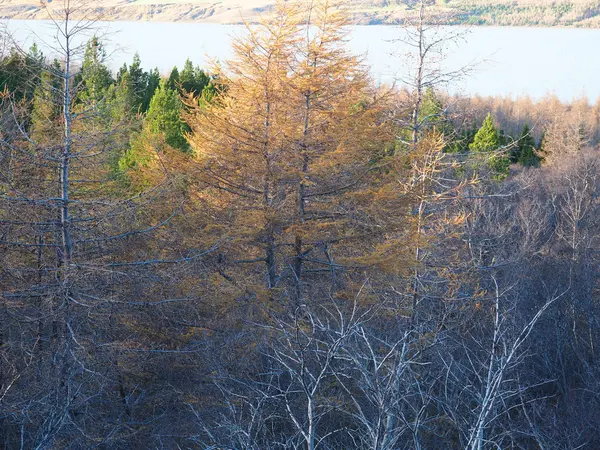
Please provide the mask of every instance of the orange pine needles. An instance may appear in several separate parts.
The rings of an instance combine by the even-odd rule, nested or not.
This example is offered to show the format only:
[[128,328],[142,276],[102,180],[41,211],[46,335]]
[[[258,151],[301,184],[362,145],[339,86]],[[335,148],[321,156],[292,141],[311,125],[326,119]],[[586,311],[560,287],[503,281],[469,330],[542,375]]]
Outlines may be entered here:
[[268,288],[289,287],[298,301],[306,296],[307,278],[328,276],[334,279],[350,267],[340,261],[369,252],[368,236],[382,235],[368,216],[365,201],[372,201],[372,196],[359,194],[370,191],[379,178],[381,163],[376,158],[393,139],[392,129],[387,119],[387,97],[376,89],[360,59],[347,51],[345,45],[347,17],[339,7],[326,0],[305,3],[278,2],[274,16],[255,27],[248,26],[248,35],[234,43],[234,57],[218,74],[218,84],[225,86],[211,105],[196,108],[191,101],[192,112],[186,118],[192,130],[189,140],[196,154],[198,195],[212,207],[220,218],[221,232],[236,236],[227,256],[252,271],[260,270]]

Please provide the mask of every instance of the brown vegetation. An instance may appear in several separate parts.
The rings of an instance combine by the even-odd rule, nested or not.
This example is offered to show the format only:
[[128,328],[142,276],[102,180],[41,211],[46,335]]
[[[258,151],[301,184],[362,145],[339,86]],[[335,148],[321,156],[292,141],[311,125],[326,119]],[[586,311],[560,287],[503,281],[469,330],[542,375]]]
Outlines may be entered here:
[[[274,13],[234,43],[234,58],[207,76],[192,66],[153,85],[137,64],[123,68],[115,81],[102,62],[102,45],[94,38],[82,50],[71,46],[78,32],[92,23],[71,21],[69,8],[62,9],[62,60],[50,63],[35,50],[2,54],[0,76],[6,88],[0,99],[0,440],[6,448],[87,448],[394,449],[597,448],[600,398],[598,268],[600,157],[597,150],[597,108],[582,101],[567,106],[551,98],[541,101],[447,97],[441,94],[429,52],[416,53],[417,69],[403,91],[377,89],[365,68],[343,45],[348,16],[325,0],[309,4],[280,2]],[[417,50],[427,41],[427,5],[421,1],[413,36]],[[200,80],[203,87],[191,93],[182,88]],[[154,95],[144,110],[145,89]],[[85,53],[80,71],[76,56]]]

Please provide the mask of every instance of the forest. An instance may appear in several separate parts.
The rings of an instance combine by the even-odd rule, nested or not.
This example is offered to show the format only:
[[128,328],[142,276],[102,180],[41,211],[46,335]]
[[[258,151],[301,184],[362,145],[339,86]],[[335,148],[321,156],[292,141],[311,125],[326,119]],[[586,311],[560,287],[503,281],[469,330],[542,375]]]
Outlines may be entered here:
[[57,34],[51,54],[36,45],[24,50],[6,34],[0,41],[0,443],[5,449],[348,449],[393,450],[600,449],[600,365],[595,353],[600,342],[599,255],[600,231],[600,104],[583,99],[566,104],[551,96],[543,99],[466,97],[448,94],[447,86],[470,70],[444,72],[439,62],[447,43],[461,37],[455,29],[431,26],[428,1],[421,0],[404,38],[414,51],[405,57],[412,76],[392,85],[377,84],[360,56],[351,54],[344,45],[350,16],[327,0],[278,3],[274,12],[234,41],[232,59],[201,68],[190,60],[166,74],[145,67],[138,56],[113,73],[101,34],[78,43],[95,25],[94,17],[74,19],[77,0],[66,0],[49,8]]
[[[429,3],[429,19],[453,15],[446,23],[453,25],[567,27],[600,28],[600,0],[436,0]],[[261,16],[274,13],[276,0],[95,0],[84,5],[72,18],[77,19],[100,13],[103,20],[114,21],[193,22],[200,23],[240,24],[246,21],[257,22]],[[365,25],[380,24],[402,24],[410,21],[418,7],[420,0],[343,0],[353,23]],[[48,20],[45,5],[51,0],[2,0],[0,4],[0,19]]]

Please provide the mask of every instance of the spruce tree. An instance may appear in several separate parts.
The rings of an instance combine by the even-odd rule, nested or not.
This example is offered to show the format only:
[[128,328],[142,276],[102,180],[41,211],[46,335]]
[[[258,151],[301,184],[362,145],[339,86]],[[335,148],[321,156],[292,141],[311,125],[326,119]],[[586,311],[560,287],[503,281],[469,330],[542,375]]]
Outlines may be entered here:
[[135,99],[134,103],[135,109],[143,111],[144,101],[148,84],[148,73],[143,70],[141,66],[141,62],[138,52],[134,56],[132,64],[129,67],[130,84]]
[[12,49],[0,58],[0,92],[7,91],[11,93],[14,99],[19,100],[31,101],[40,78],[42,65],[45,61],[43,55],[34,43],[27,54]]
[[58,120],[60,111],[57,105],[59,105],[60,81],[54,74],[54,70],[59,70],[57,61],[54,66],[49,70],[45,70],[42,72],[39,85],[35,89],[32,105],[30,134],[31,138],[38,145],[50,146],[56,143],[53,141],[58,137],[59,129]]
[[210,83],[210,79],[206,73],[198,67],[194,67],[190,59],[187,59],[184,66],[183,70],[180,72],[179,77],[180,86],[182,93],[189,93],[197,96],[201,95],[202,91]]
[[161,82],[160,72],[159,74],[158,68],[156,68],[148,72],[146,88],[143,101],[142,108],[143,111],[148,111],[151,99],[152,99]]
[[189,128],[186,123],[182,121],[181,114],[183,105],[176,90],[170,89],[167,81],[162,81],[155,93],[150,103],[141,132],[135,135],[131,140],[131,147],[123,156],[119,162],[120,171],[124,171],[139,166],[144,167],[152,160],[154,151],[165,151],[164,145],[186,152],[189,147],[185,135]]
[[28,69],[28,72],[27,76],[32,80],[39,80],[42,74],[42,69],[46,63],[46,59],[42,51],[41,51],[35,42],[30,48],[25,58],[26,60],[26,65]]
[[520,135],[517,148],[511,153],[511,162],[520,164],[524,166],[537,166],[540,160],[536,153],[535,145],[535,141],[532,135],[529,127],[526,123]]
[[109,88],[114,82],[111,74],[108,68],[104,63],[106,56],[106,52],[102,44],[97,37],[93,37],[87,44],[81,72],[81,79],[85,88],[79,94],[80,100],[84,101],[96,106],[104,99]]
[[443,102],[440,99],[432,88],[427,88],[423,97],[422,104],[419,111],[419,120],[423,125],[424,129],[429,130],[433,129],[446,135],[451,134],[452,131],[451,126],[447,119]]
[[545,129],[541,134],[538,144],[536,148],[536,153],[538,157],[539,161],[539,163],[542,163],[546,158],[548,153],[546,149],[547,141],[547,137]]
[[500,136],[498,131],[495,127],[492,118],[491,113],[488,113],[481,126],[475,135],[473,141],[469,146],[469,149],[474,152],[488,152],[496,150],[501,146]]
[[124,71],[119,82],[111,86],[107,93],[107,120],[112,131],[110,135],[111,146],[113,150],[109,152],[108,164],[111,170],[111,175],[119,175],[119,160],[129,151],[130,145],[130,134],[138,130],[141,122],[141,117],[137,114],[137,110],[135,106],[135,97],[133,93],[129,77],[129,71]]
[[180,75],[178,69],[176,65],[172,70],[169,76],[167,83],[167,85],[169,88],[174,90],[178,88],[180,80]]
[[498,131],[494,125],[491,113],[488,113],[480,128],[475,135],[473,141],[469,146],[470,151],[478,153],[487,153],[491,154],[487,158],[487,165],[492,173],[492,177],[496,179],[504,179],[508,174],[508,170],[510,163],[510,158],[505,155],[500,151],[504,140],[503,135]]
[[122,63],[124,64],[120,67],[118,72],[117,73],[116,81],[118,85],[119,84],[125,75],[129,73],[129,71],[126,63]]
[[149,109],[145,121],[145,125],[150,133],[157,135],[161,134],[165,137],[165,142],[172,147],[182,150],[187,150],[188,145],[184,135],[188,130],[188,126],[180,119],[182,104],[176,91],[169,88],[165,82],[161,82],[150,102]]
[[113,121],[118,122],[134,116],[136,112],[135,107],[135,97],[132,90],[129,72],[127,71],[121,74],[120,79],[116,84],[112,86],[107,95],[111,117]]
[[471,145],[478,130],[472,127],[470,128],[463,128],[457,136],[455,135],[451,141],[447,144],[444,150],[447,153],[464,153],[468,152]]

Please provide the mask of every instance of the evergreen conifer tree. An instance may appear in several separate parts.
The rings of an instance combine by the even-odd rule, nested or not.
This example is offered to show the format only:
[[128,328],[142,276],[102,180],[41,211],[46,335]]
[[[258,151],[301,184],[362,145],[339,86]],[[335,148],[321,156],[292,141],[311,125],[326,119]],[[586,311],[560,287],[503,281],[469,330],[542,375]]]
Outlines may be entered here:
[[143,111],[147,111],[149,107],[151,99],[152,99],[161,82],[160,72],[159,74],[158,68],[156,68],[148,72],[146,88],[143,101],[142,108]]
[[129,71],[126,63],[122,63],[124,64],[118,70],[116,80],[117,84],[121,82],[122,78],[127,74],[129,73]]
[[499,179],[505,178],[508,174],[508,170],[510,163],[510,158],[505,155],[500,151],[504,140],[503,135],[498,131],[494,125],[491,113],[488,113],[480,128],[475,135],[473,141],[469,146],[470,151],[478,153],[491,153],[487,159],[487,165],[492,172],[492,177]]
[[[41,75],[40,82],[35,90],[32,105],[30,135],[32,139],[38,145],[42,145],[49,146],[53,145],[59,129],[57,122],[59,115],[59,108],[58,108],[60,88],[59,80],[55,75],[52,70],[44,70]],[[52,69],[59,69],[57,61]]]
[[162,81],[155,93],[150,103],[141,132],[136,134],[131,140],[131,147],[123,156],[119,162],[120,171],[124,171],[139,166],[144,167],[152,160],[154,152],[166,150],[165,145],[178,150],[187,151],[189,147],[185,135],[189,128],[187,124],[181,119],[181,114],[183,105],[176,90],[170,89],[167,81]]
[[148,73],[143,70],[141,66],[141,62],[138,52],[134,56],[132,64],[129,67],[130,84],[135,99],[134,103],[135,109],[143,111],[144,103],[144,98],[145,98],[148,85]]
[[5,55],[0,59],[0,92],[6,90],[12,94],[13,98],[19,101],[23,100],[30,101],[33,99],[34,92],[40,79],[41,73],[41,69],[45,61],[44,55],[40,52],[36,44],[33,44],[28,53],[23,53],[13,48]]
[[423,125],[427,128],[433,127],[437,128],[443,125],[445,119],[444,114],[444,106],[442,102],[438,97],[432,88],[428,88],[425,92],[419,114],[419,120],[423,122]]
[[188,130],[187,125],[180,118],[182,104],[176,91],[168,87],[167,83],[161,82],[150,102],[149,109],[145,121],[145,127],[153,134],[164,134],[165,142],[172,147],[182,150],[186,150],[188,145],[184,135]]
[[492,118],[491,113],[488,113],[481,126],[475,135],[473,141],[469,146],[469,150],[476,152],[488,152],[496,150],[501,146],[501,142],[499,132],[495,127]]
[[539,160],[539,164],[546,160],[547,152],[546,148],[547,140],[547,136],[545,130],[541,132],[541,135],[538,144],[536,148],[536,152],[538,156]]
[[136,113],[135,109],[135,97],[132,90],[129,72],[126,71],[120,75],[120,80],[112,86],[107,96],[109,100],[111,117],[113,120],[118,122],[132,116]]
[[180,75],[177,66],[174,66],[169,76],[167,83],[167,85],[169,88],[174,90],[177,89],[180,81]]
[[108,68],[104,63],[106,56],[106,52],[102,44],[97,37],[93,37],[88,43],[85,52],[84,61],[83,59],[81,74],[82,81],[85,87],[79,94],[80,99],[93,105],[98,107],[98,103],[105,99],[107,91],[114,81]]
[[468,152],[470,146],[473,141],[474,137],[478,130],[470,126],[470,128],[463,128],[458,135],[455,135],[451,141],[447,145],[444,152],[451,153],[464,153]]
[[197,96],[201,95],[203,90],[210,82],[210,79],[206,73],[198,67],[194,67],[190,59],[187,59],[183,69],[179,75],[179,80],[181,91],[185,93],[189,93]]
[[518,145],[511,155],[511,162],[515,163],[519,163],[525,166],[537,166],[539,163],[539,158],[536,153],[535,145],[535,141],[532,135],[529,126],[526,124],[523,129],[519,138]]

